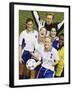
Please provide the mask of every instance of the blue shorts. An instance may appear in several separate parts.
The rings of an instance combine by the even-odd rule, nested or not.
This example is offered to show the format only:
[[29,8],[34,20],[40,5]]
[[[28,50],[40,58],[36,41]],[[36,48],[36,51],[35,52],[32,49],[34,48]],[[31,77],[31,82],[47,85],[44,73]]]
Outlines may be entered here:
[[30,60],[32,56],[29,51],[24,50],[23,54],[22,55],[23,62],[25,65],[28,60],[29,58]]
[[54,72],[50,70],[43,67],[41,67],[38,73],[37,78],[52,78],[54,73]]

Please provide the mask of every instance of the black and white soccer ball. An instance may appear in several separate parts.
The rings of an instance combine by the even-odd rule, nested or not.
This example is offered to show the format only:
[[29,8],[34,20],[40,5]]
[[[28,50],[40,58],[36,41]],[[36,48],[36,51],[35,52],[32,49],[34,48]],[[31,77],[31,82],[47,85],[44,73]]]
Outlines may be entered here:
[[27,69],[32,70],[34,70],[36,67],[36,61],[33,59],[29,59],[26,64]]

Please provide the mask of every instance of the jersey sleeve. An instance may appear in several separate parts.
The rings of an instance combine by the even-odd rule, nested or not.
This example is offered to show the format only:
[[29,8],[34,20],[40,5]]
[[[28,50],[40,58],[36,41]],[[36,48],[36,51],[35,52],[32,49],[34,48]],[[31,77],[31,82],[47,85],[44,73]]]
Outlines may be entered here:
[[45,23],[45,21],[41,19],[40,18],[37,11],[33,11],[33,14],[35,18],[36,22],[38,26],[38,30],[42,29],[40,28],[43,27],[44,27]]
[[19,37],[19,46],[22,46],[23,34],[22,32]]
[[59,38],[57,37],[55,37],[55,39],[53,43],[53,46],[57,51],[59,47]]

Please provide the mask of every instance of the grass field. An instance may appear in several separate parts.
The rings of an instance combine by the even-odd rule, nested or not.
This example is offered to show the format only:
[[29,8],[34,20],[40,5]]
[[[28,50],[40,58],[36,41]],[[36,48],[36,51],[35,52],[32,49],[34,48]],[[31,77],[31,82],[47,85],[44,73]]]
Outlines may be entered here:
[[[32,17],[32,12],[30,11],[20,10],[19,13],[19,35],[25,28],[25,23],[27,18],[32,18],[34,21],[33,15]],[[55,17],[54,18],[54,22],[61,22],[64,18],[64,13],[62,12],[54,12]],[[40,18],[42,18],[44,20],[46,16],[46,15],[48,12],[39,11],[38,14],[39,12]],[[37,27],[35,21],[34,22],[34,27],[37,31]],[[65,30],[62,30],[59,34],[63,32]]]

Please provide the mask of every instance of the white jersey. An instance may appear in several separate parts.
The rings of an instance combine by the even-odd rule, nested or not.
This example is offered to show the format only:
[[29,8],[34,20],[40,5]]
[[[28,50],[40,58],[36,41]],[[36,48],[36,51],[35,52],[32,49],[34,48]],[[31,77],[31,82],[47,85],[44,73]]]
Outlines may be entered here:
[[25,31],[21,32],[19,40],[19,44],[21,47],[23,38],[25,42],[25,45],[24,50],[30,51],[33,52],[34,50],[34,48],[36,48],[38,37],[38,32],[36,30],[30,31],[32,32],[27,32],[27,30],[23,30]]
[[41,55],[43,61],[42,62],[42,66],[53,71],[54,71],[54,67],[52,65],[54,62],[54,60],[59,60],[59,57],[58,52],[55,48],[51,47],[53,48],[49,51],[47,53],[44,49],[44,48],[39,50],[39,54]]
[[44,43],[39,43],[38,41],[38,49],[37,47],[38,51],[40,50],[43,50],[44,46]]
[[39,43],[38,41],[37,46],[36,50],[35,48],[34,55],[35,53],[38,58],[39,56],[39,61],[41,61],[41,56],[39,52],[40,49],[40,51],[43,50],[44,46],[44,43]]

